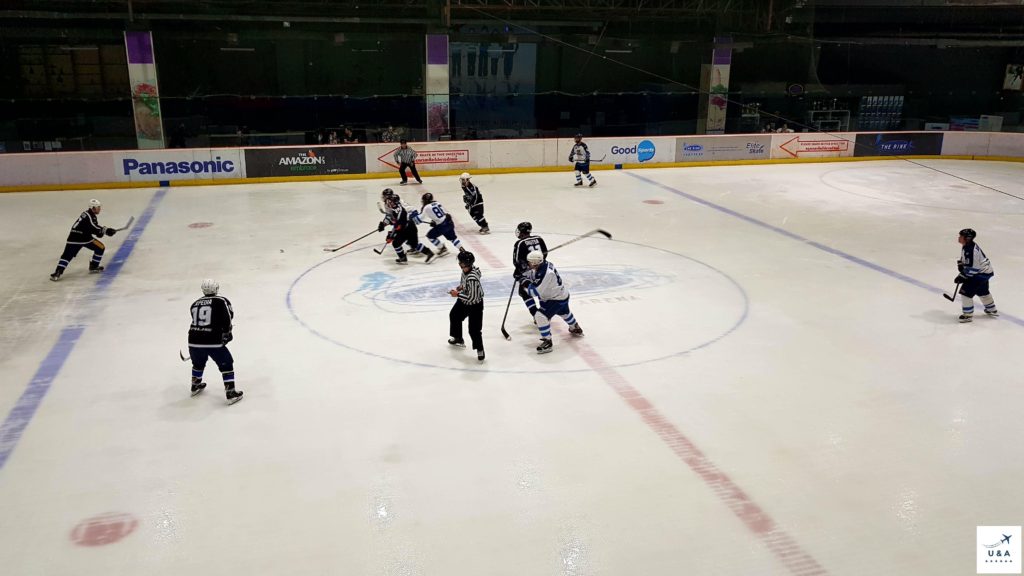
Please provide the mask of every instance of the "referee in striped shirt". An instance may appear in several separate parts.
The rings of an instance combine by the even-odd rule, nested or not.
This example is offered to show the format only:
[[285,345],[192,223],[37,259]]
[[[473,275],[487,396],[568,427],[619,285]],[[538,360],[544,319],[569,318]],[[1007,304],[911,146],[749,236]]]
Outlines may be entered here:
[[422,180],[418,173],[415,162],[417,155],[416,151],[409,147],[405,138],[400,139],[400,147],[395,151],[394,160],[400,164],[399,169],[401,180],[400,185],[406,185],[407,181],[406,168],[409,168],[418,183],[422,184]]
[[449,294],[457,299],[450,312],[450,337],[448,341],[450,345],[462,347],[466,346],[462,334],[462,321],[468,317],[469,321],[469,334],[472,341],[472,346],[477,352],[477,357],[480,362],[484,362],[485,356],[482,340],[483,299],[484,295],[480,280],[480,269],[474,266],[475,258],[471,252],[461,251],[458,255],[458,262],[462,272],[460,285],[456,288],[449,291]]

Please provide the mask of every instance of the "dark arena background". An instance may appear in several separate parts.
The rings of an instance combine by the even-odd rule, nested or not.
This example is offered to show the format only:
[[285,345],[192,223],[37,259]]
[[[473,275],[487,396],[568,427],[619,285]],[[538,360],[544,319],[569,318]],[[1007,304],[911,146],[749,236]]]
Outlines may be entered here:
[[1024,391],[1016,358],[1024,340],[1024,0],[110,0],[3,1],[0,5],[0,245],[0,570],[3,574],[296,575],[910,575],[1021,574]]

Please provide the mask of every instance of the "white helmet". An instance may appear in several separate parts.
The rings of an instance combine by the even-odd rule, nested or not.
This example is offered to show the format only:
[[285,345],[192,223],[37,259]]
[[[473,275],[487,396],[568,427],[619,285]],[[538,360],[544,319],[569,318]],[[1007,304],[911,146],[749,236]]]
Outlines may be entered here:
[[460,179],[463,180],[468,180],[472,177],[471,176],[468,172],[465,172],[461,174]]
[[90,208],[99,208],[101,207],[101,203],[99,200],[95,199],[90,199],[88,204]]
[[528,253],[527,258],[527,262],[531,265],[538,265],[544,261],[544,257],[543,253],[539,250],[535,250]]
[[219,282],[209,278],[202,281],[201,288],[203,293],[208,296],[212,296],[217,294],[219,290]]

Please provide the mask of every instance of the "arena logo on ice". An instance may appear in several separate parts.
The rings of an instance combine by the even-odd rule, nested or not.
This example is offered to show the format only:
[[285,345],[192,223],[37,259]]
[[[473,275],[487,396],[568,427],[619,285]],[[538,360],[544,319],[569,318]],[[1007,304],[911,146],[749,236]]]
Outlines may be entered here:
[[132,174],[145,175],[170,174],[209,174],[224,173],[229,174],[235,172],[236,168],[234,162],[230,160],[223,160],[219,155],[212,160],[204,161],[197,160],[191,161],[155,161],[151,162],[141,161],[135,158],[124,158],[122,162],[123,175],[127,176]]
[[[673,281],[674,277],[646,269],[623,265],[575,268],[560,271],[561,275],[570,286],[571,296],[575,302],[586,298],[588,303],[599,304],[634,301],[640,299],[635,291],[661,286]],[[451,299],[447,292],[451,287],[451,274],[421,276],[410,278],[399,278],[386,273],[377,272],[361,276],[362,285],[355,291],[361,296],[374,302],[377,306],[393,312],[404,312],[409,307],[441,308],[451,306]],[[494,276],[485,275],[482,282],[486,298],[504,299],[510,287],[508,275]],[[595,298],[604,295],[611,296],[614,292],[618,296],[603,298]]]

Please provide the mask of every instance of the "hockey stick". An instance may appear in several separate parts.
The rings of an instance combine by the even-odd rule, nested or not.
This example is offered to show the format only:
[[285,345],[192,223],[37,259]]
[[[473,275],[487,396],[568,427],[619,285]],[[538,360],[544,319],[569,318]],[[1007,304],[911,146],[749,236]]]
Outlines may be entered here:
[[389,239],[388,239],[384,245],[379,249],[375,248],[373,250],[376,254],[381,255],[383,254],[387,246],[391,244],[393,240]]
[[955,302],[955,297],[959,290],[961,283],[957,282],[955,285],[952,296],[947,293],[943,292],[943,297],[951,302]]
[[[612,235],[606,231],[601,229],[596,229],[563,243],[548,250],[549,253],[560,248],[577,241],[596,234],[600,234],[611,240]],[[512,298],[516,290],[516,284],[514,283],[511,290],[502,323],[501,328],[501,333],[506,340],[511,340],[510,336],[505,327],[505,325]]]
[[573,239],[565,242],[550,249],[547,251],[549,252],[553,251],[573,243],[593,235],[600,234],[608,239],[612,239],[612,235],[608,232],[602,229],[595,229]]
[[501,326],[501,332],[504,338],[509,341],[511,340],[510,336],[505,327],[505,325],[510,307],[511,301],[515,293],[516,289],[516,282],[514,282],[509,296],[506,308]]
[[336,252],[369,236],[379,231],[375,229],[368,233],[356,239],[336,248],[324,248],[323,250],[326,252]]
[[188,361],[190,360],[190,356],[186,356],[180,349],[179,351],[179,355],[182,361]]
[[122,231],[130,227],[133,222],[134,222],[135,218],[134,216],[131,216],[127,223],[122,227],[118,228],[115,228],[116,231]]

